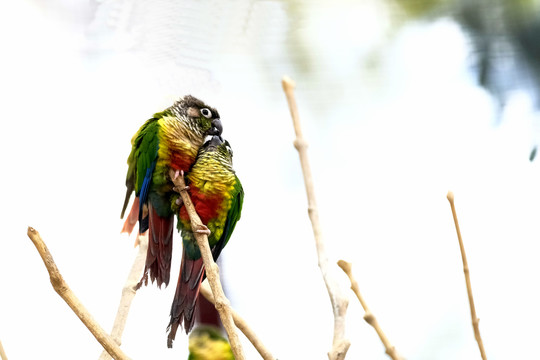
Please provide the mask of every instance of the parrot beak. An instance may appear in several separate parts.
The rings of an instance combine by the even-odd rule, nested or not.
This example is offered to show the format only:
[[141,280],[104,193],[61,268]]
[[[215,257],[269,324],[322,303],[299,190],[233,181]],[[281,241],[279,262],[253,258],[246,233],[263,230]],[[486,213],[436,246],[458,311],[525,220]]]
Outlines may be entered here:
[[218,135],[214,135],[209,142],[209,146],[213,147],[217,147],[221,145],[223,142],[222,137]]
[[214,119],[211,124],[212,126],[212,128],[210,129],[208,134],[211,135],[216,135],[220,136],[223,130],[222,124],[220,119],[218,118],[216,119]]

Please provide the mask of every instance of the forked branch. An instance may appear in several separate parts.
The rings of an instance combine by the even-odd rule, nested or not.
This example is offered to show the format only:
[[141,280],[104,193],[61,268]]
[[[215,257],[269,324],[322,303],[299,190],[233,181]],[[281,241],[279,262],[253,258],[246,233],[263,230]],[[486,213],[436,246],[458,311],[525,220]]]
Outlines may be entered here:
[[295,83],[289,77],[283,77],[282,84],[289,106],[295,131],[296,137],[294,145],[299,154],[306,189],[308,204],[308,213],[312,225],[318,257],[318,264],[330,298],[334,316],[334,331],[332,348],[328,354],[330,360],[344,359],[350,345],[350,341],[345,338],[345,316],[348,304],[348,298],[344,296],[337,282],[330,274],[329,262],[321,232],[312,176],[307,153],[307,143],[303,137],[299,116],[294,94]]
[[450,190],[447,195],[447,198],[450,204],[458,238],[461,253],[466,284],[469,302],[472,321],[473,328],[476,341],[477,341],[481,356],[483,360],[487,359],[484,348],[482,339],[480,335],[479,326],[479,320],[477,317],[475,308],[469,271],[465,250],[460,230],[456,212],[454,202],[454,195]]
[[[207,277],[215,300],[215,306],[220,316],[221,320],[228,335],[232,350],[236,360],[243,360],[244,356],[241,344],[234,325],[229,301],[225,296],[221,284],[219,276],[219,269],[212,256],[211,250],[208,243],[208,238],[206,234],[195,231],[193,231],[196,240],[200,250],[205,268]],[[192,230],[204,228],[202,222],[196,211],[187,190],[183,175],[171,170],[170,177],[175,185],[175,190],[179,192],[185,207],[189,214]]]
[[[231,308],[233,320],[235,324],[244,334],[253,345],[258,352],[264,360],[273,360],[275,359],[268,349],[264,346],[262,342],[256,335],[246,322],[235,310]],[[215,303],[212,293],[206,280],[201,284],[200,293],[209,301],[213,304]]]
[[[131,304],[136,294],[136,288],[144,268],[147,253],[148,243],[148,235],[137,235],[139,249],[123,289],[122,294],[117,313],[112,330],[111,335],[114,341],[119,345],[121,345],[121,340],[129,312]],[[104,350],[98,360],[105,360],[110,359],[110,355]]]
[[130,359],[123,352],[111,336],[110,337],[95,320],[69,287],[61,275],[54,261],[52,256],[37,230],[31,227],[28,227],[27,235],[32,241],[40,255],[49,273],[51,283],[54,289],[70,307],[94,336],[96,339],[113,358],[119,360]]

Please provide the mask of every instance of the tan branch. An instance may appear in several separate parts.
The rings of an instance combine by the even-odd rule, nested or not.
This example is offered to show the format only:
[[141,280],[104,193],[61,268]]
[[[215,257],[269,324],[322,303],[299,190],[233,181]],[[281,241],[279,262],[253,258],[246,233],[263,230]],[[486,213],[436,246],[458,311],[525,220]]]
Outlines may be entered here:
[[40,255],[49,273],[51,283],[54,289],[70,307],[94,336],[96,339],[114,359],[129,359],[114,341],[93,318],[92,316],[69,287],[61,275],[47,247],[43,241],[38,231],[28,226],[27,236],[31,239]]
[[[213,294],[215,299],[215,306],[220,316],[222,322],[228,335],[232,350],[236,360],[244,360],[244,356],[241,343],[237,334],[232,317],[230,304],[229,300],[225,297],[221,284],[219,276],[219,268],[213,259],[210,247],[209,247],[207,235],[193,231],[193,233],[197,242],[201,253],[207,276]],[[171,169],[170,176],[175,185],[175,189],[179,192],[190,218],[192,230],[200,229],[203,225],[196,211],[189,195],[187,191],[185,191],[186,187],[183,176],[179,176]]]
[[[262,342],[253,331],[246,322],[235,310],[231,308],[232,316],[233,320],[235,324],[244,334],[253,345],[259,353],[264,360],[271,360],[275,359],[268,349],[264,346]],[[215,303],[212,293],[207,281],[205,280],[201,286],[200,293],[209,301],[213,304]]]
[[454,195],[450,190],[447,195],[447,198],[450,204],[458,238],[461,253],[466,284],[469,302],[473,328],[476,341],[477,341],[481,356],[483,360],[487,359],[484,348],[482,339],[480,335],[479,326],[479,320],[477,317],[474,302],[471,283],[466,255],[464,246],[460,230],[456,212],[454,202]]
[[[112,337],[117,344],[121,346],[121,340],[129,312],[131,304],[136,294],[136,288],[144,268],[147,253],[148,243],[148,235],[138,235],[137,237],[139,245],[139,250],[131,269],[123,289],[121,298],[111,334]],[[104,350],[98,360],[106,360],[110,359],[110,355]]]
[[7,360],[7,356],[2,345],[1,340],[0,343],[0,359],[3,360]]
[[350,280],[351,284],[351,288],[357,297],[363,308],[365,312],[364,319],[366,322],[374,328],[378,335],[385,348],[387,354],[394,360],[401,360],[402,358],[398,353],[394,346],[390,342],[383,331],[374,315],[368,307],[366,302],[363,298],[360,292],[358,284],[352,273],[352,264],[347,262],[343,260],[338,260],[338,266],[346,273]]
[[345,316],[348,304],[348,299],[342,293],[336,280],[331,276],[325,246],[321,232],[312,176],[307,153],[307,143],[303,137],[298,111],[294,94],[295,83],[289,78],[285,76],[282,80],[282,84],[289,106],[295,131],[296,137],[294,145],[299,154],[306,190],[308,202],[308,213],[312,225],[318,257],[318,264],[330,298],[334,316],[334,331],[332,348],[328,355],[330,360],[335,360],[344,359],[351,343],[345,337]]

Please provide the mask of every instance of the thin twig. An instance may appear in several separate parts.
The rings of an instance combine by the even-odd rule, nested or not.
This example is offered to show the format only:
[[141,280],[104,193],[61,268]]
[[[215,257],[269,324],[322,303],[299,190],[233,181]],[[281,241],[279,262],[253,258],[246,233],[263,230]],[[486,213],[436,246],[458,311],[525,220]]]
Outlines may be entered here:
[[201,253],[207,276],[213,294],[215,299],[215,306],[220,316],[221,320],[228,335],[233,353],[236,360],[242,360],[245,358],[243,353],[242,346],[236,331],[231,312],[230,302],[225,296],[221,284],[219,274],[219,268],[213,259],[211,251],[208,242],[208,238],[206,234],[194,231],[200,229],[203,225],[196,211],[189,195],[187,191],[183,175],[179,176],[171,169],[170,176],[175,185],[175,189],[180,193],[185,207],[189,215],[193,232]]
[[1,340],[0,343],[0,359],[3,360],[7,360],[7,356],[2,345]]
[[[235,310],[231,308],[233,320],[235,324],[244,334],[253,345],[258,352],[264,360],[274,360],[275,358],[265,346],[255,333],[249,326],[246,322]],[[210,288],[206,279],[202,284],[200,289],[200,293],[209,301],[213,304],[215,304],[213,296]]]
[[328,260],[320,227],[318,212],[315,195],[312,176],[307,153],[307,142],[304,140],[294,93],[295,83],[289,78],[285,76],[282,80],[282,84],[289,106],[295,131],[296,137],[294,145],[299,154],[306,190],[308,202],[308,212],[312,225],[318,257],[318,264],[330,298],[334,316],[334,331],[332,348],[328,354],[330,360],[337,360],[344,359],[350,345],[350,341],[345,338],[345,316],[348,304],[348,299],[342,293],[337,282],[330,274],[330,270],[328,264]]
[[466,255],[464,246],[460,230],[456,212],[454,202],[454,195],[450,190],[447,195],[447,198],[450,203],[457,234],[461,253],[466,284],[469,302],[473,328],[476,341],[477,341],[481,356],[483,360],[487,359],[484,348],[482,339],[480,335],[479,326],[479,318],[477,318],[474,302],[471,283]]
[[365,311],[364,320],[370,325],[374,328],[378,335],[385,348],[387,354],[394,360],[401,360],[402,358],[398,353],[394,346],[390,342],[383,331],[374,315],[370,310],[367,305],[360,292],[358,284],[354,277],[352,273],[352,264],[343,260],[338,260],[338,266],[346,273],[350,280],[351,284],[351,288],[356,295],[364,310]]
[[[131,269],[123,289],[122,290],[122,294],[117,313],[112,329],[111,336],[118,345],[121,345],[121,340],[129,312],[131,304],[136,294],[136,288],[144,268],[148,245],[148,235],[138,235],[137,237],[139,245],[139,250]],[[104,350],[98,360],[106,360],[110,359],[110,355]]]
[[41,237],[38,231],[28,226],[27,236],[31,239],[40,255],[49,273],[51,283],[54,289],[70,307],[94,336],[96,339],[113,358],[118,360],[129,359],[115,342],[112,337],[108,335],[87,310],[66,283],[59,271],[47,247]]

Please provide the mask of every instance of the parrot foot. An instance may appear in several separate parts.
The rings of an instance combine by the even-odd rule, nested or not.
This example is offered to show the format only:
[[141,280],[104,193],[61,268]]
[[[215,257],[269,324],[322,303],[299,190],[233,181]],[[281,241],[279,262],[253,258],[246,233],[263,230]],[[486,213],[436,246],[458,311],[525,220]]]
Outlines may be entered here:
[[184,175],[184,171],[182,170],[176,170],[174,175],[173,180],[176,180],[180,175],[183,179]]
[[199,225],[199,229],[198,229],[194,232],[201,234],[206,234],[208,237],[211,233],[207,226],[203,225]]
[[[182,170],[176,170],[173,177],[173,181],[177,179],[178,177],[182,177],[183,180],[184,176],[184,171]],[[185,186],[184,188],[174,187],[173,186],[173,190],[179,193],[183,191],[186,191],[190,189],[189,186]],[[177,205],[180,205],[182,204],[178,204],[178,202],[177,201]]]

